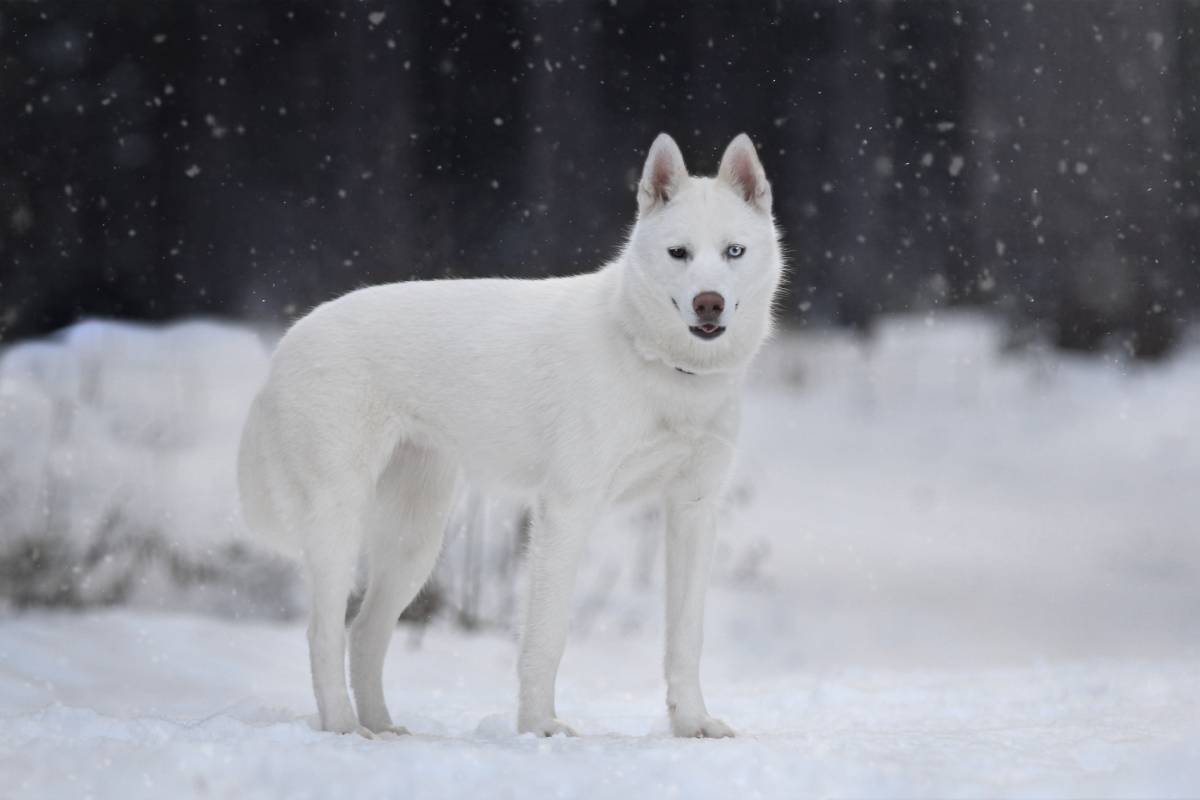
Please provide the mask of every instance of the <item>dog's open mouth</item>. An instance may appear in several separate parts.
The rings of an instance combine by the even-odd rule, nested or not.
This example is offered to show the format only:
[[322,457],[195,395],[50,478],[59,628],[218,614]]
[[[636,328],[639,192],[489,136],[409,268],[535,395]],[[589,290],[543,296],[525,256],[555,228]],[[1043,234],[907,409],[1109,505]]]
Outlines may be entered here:
[[692,334],[703,339],[715,339],[724,333],[725,328],[712,323],[706,323],[698,326],[693,326],[689,328]]

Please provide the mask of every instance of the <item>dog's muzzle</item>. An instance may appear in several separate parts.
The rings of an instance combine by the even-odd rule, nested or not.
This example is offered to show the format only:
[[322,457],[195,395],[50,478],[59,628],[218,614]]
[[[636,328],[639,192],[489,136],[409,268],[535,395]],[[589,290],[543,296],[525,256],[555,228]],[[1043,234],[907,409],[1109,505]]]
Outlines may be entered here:
[[692,304],[699,324],[689,328],[693,335],[703,339],[714,339],[718,337],[724,332],[725,328],[718,324],[725,307],[724,297],[719,293],[711,291],[698,293],[694,298]]

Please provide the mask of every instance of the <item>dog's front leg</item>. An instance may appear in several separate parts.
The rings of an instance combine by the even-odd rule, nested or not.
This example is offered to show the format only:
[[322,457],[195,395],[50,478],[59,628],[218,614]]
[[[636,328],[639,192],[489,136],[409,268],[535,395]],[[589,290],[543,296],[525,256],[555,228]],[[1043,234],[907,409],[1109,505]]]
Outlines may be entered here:
[[576,735],[571,728],[557,719],[555,707],[555,681],[565,644],[571,608],[571,597],[580,553],[594,517],[594,504],[544,499],[535,513],[530,537],[528,602],[518,664],[519,682],[518,732],[550,736],[558,734]]
[[733,736],[734,732],[727,724],[709,715],[701,691],[699,679],[699,664],[703,638],[704,602],[716,529],[715,504],[711,498],[697,499],[674,493],[667,498],[666,564],[667,577],[665,677],[667,682],[667,703],[673,734],[682,737],[723,738]]

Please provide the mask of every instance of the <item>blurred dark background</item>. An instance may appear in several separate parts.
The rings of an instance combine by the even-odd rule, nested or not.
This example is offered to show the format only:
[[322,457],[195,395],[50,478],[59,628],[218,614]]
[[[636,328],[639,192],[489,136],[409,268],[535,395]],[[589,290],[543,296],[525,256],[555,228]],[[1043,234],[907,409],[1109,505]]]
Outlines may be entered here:
[[159,320],[197,313],[283,323],[323,300],[361,284],[425,277],[485,275],[539,276],[589,270],[614,254],[635,212],[632,187],[652,135],[663,129],[677,137],[693,171],[712,172],[723,145],[740,130],[753,135],[771,178],[793,272],[784,314],[796,325],[850,325],[867,332],[880,312],[981,304],[1007,316],[1016,331],[1080,350],[1116,349],[1151,359],[1167,353],[1200,304],[1200,185],[1200,2],[871,2],[867,3],[481,2],[108,2],[6,2],[0,5],[0,336],[5,341],[42,334],[89,315]]

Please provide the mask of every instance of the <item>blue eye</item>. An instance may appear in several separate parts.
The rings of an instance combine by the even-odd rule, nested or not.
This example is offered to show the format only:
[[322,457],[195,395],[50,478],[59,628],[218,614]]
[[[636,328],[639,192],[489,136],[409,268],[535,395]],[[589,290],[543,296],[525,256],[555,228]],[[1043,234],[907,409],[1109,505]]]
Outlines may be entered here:
[[725,251],[726,256],[733,259],[740,258],[745,252],[745,247],[739,244],[730,244]]
[[678,260],[682,260],[688,258],[688,252],[686,248],[681,246],[677,246],[671,247],[667,251],[671,258]]

